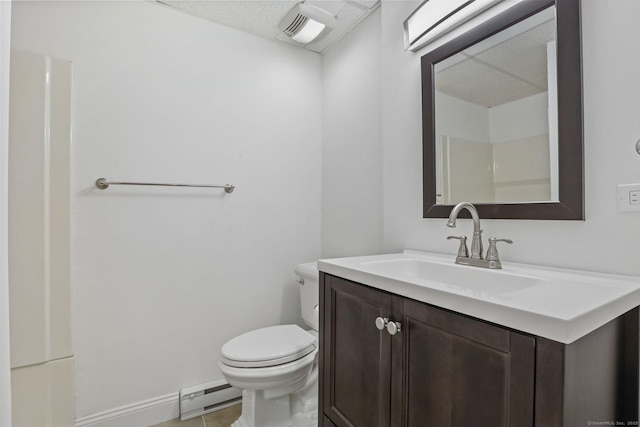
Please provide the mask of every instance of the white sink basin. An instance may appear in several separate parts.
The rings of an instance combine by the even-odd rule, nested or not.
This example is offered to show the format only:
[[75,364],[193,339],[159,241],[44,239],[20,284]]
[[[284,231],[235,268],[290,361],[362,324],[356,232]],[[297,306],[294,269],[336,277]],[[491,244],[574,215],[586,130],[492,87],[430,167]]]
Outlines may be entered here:
[[396,254],[342,258],[320,260],[317,265],[321,271],[447,309],[564,343],[571,343],[640,304],[640,277],[613,275],[505,262],[501,271],[454,264],[455,256],[411,251]]
[[494,270],[475,267],[463,266],[451,263],[449,264],[439,263],[423,259],[408,258],[404,256],[396,259],[363,262],[362,266],[374,273],[389,276],[403,277],[420,281],[431,282],[446,286],[455,291],[480,295],[497,296],[508,294],[527,288],[545,284],[547,280],[541,278],[498,270]]

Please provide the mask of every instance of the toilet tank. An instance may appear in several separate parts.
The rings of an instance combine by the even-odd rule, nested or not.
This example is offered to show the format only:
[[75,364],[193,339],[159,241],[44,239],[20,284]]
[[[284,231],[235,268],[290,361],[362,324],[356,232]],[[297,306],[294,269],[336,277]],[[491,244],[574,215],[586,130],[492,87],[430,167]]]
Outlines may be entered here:
[[295,272],[299,279],[300,287],[301,315],[304,321],[308,325],[314,330],[319,331],[319,311],[318,307],[319,301],[319,276],[317,262],[310,262],[296,265]]

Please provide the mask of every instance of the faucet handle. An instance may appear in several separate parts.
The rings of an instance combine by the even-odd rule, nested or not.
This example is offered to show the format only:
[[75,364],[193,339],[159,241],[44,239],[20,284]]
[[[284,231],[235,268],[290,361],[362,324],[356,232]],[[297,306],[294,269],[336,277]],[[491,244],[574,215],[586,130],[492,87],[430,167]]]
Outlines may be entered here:
[[469,257],[468,250],[466,242],[468,237],[464,236],[449,236],[448,235],[447,240],[453,239],[457,239],[460,240],[460,243],[457,256],[459,257],[463,257],[467,258]]
[[499,242],[504,242],[510,244],[514,242],[510,239],[498,239],[494,237],[491,237],[488,239],[489,243],[489,247],[487,251],[486,260],[489,261],[500,261],[496,245],[498,241]]

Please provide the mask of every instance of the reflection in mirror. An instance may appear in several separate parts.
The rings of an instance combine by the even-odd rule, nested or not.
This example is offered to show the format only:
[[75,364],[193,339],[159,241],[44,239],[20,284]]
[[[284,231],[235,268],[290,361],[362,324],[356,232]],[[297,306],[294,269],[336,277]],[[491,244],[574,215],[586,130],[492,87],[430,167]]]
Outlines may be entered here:
[[450,205],[465,201],[484,203],[559,202],[556,61],[556,26],[555,7],[550,7],[441,61],[434,65],[435,109],[436,204]]

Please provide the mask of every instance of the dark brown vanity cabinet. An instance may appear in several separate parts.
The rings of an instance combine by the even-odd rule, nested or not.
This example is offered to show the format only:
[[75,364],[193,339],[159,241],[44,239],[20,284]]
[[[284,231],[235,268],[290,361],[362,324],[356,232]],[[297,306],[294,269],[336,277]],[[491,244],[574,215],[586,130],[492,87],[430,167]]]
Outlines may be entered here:
[[[323,273],[321,280],[321,342],[319,408],[323,413],[323,426],[381,427],[386,426],[416,427],[421,426],[472,426],[476,427],[588,425],[589,421],[618,421],[631,426],[638,418],[638,314],[636,308],[573,345],[566,345],[515,331]],[[376,327],[377,317],[399,324],[399,331],[393,335]],[[611,345],[609,349],[598,349],[598,345]],[[586,351],[584,358],[577,353],[582,350]]]

